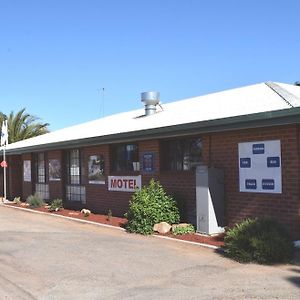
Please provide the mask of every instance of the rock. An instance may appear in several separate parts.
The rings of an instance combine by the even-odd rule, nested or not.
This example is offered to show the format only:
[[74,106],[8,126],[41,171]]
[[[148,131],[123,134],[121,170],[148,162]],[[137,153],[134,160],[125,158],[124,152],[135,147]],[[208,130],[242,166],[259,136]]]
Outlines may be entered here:
[[22,206],[29,206],[31,204],[24,202],[23,202],[19,205]]
[[81,213],[85,215],[90,215],[91,213],[91,211],[87,209],[83,209],[82,208]]
[[178,227],[182,228],[187,227],[191,224],[185,223],[181,223],[179,224],[173,224],[172,227],[172,232]]
[[171,225],[166,222],[160,222],[162,223],[158,223],[153,226],[153,230],[159,233],[164,234],[169,232],[172,227]]

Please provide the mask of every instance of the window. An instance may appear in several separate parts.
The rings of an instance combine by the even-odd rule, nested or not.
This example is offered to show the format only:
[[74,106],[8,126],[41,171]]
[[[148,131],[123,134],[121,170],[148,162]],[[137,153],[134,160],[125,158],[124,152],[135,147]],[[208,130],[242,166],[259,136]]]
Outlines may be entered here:
[[112,170],[115,171],[138,171],[139,169],[138,147],[136,144],[123,144],[121,145],[116,145],[112,147]]
[[77,150],[70,150],[69,155],[69,183],[72,184],[80,184],[80,151],[76,149]]
[[86,203],[86,195],[85,186],[81,185],[81,177],[82,173],[81,164],[80,153],[79,149],[69,150],[67,159],[68,163],[68,184],[66,187],[66,197],[67,201],[73,201],[77,202]]
[[68,185],[66,191],[66,197],[67,201],[69,201],[80,202],[84,204],[86,203],[86,198],[85,194],[86,194],[85,190],[85,186],[75,185]]
[[50,196],[49,198],[49,185],[47,184],[40,183],[36,183],[35,188],[35,193],[44,200],[49,200]]
[[40,183],[45,183],[46,181],[45,161],[45,157],[44,153],[38,153],[37,155],[36,166],[37,174],[37,182]]
[[186,139],[182,139],[166,141],[162,143],[163,166],[165,170],[193,170],[196,166],[201,164],[202,156],[202,142],[200,138],[190,138]]

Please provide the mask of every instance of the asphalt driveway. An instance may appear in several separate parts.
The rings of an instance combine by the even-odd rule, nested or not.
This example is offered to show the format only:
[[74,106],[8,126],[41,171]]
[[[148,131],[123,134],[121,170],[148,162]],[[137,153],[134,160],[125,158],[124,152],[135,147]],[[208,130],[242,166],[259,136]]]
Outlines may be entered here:
[[0,206],[0,299],[300,299],[300,267],[295,265],[266,266],[250,265],[243,265],[224,258],[212,250],[198,246],[182,244],[177,242],[129,234],[122,231],[74,222],[45,215],[40,215]]

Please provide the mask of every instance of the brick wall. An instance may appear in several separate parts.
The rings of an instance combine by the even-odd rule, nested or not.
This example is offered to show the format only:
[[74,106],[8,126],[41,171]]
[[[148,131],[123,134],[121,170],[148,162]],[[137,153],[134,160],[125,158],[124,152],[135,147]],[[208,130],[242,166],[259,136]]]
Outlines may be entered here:
[[[210,143],[210,165],[224,170],[225,176],[225,196],[226,218],[229,226],[231,226],[247,217],[251,217],[267,215],[274,217],[287,226],[294,236],[300,238],[299,193],[299,132],[297,126],[283,126],[279,127],[253,129],[214,134],[209,136]],[[275,140],[277,139],[281,140],[282,162],[282,194],[273,194],[251,193],[239,192],[239,174],[238,151],[238,143],[269,140]]]
[[[300,238],[300,223],[299,218],[300,207],[299,202],[300,187],[299,182],[300,178],[299,157],[299,130],[297,126],[279,126],[267,128],[260,128],[202,135],[203,147],[203,163],[209,166],[213,166],[224,170],[225,178],[225,202],[226,220],[230,226],[244,218],[265,215],[273,216],[286,225],[296,238]],[[142,175],[142,184],[146,185],[151,178],[158,179],[169,193],[175,195],[184,209],[184,220],[196,224],[195,177],[195,171],[181,172],[168,172],[163,170],[161,166],[163,165],[159,140],[139,141],[140,164],[142,164],[142,154],[150,152],[154,154],[154,169],[153,173],[133,172],[111,172],[110,145],[105,145],[81,148],[83,170],[82,183],[86,188],[86,204],[67,203],[67,206],[76,208],[87,207],[96,212],[106,214],[110,208],[114,216],[122,216],[127,210],[132,193],[108,191],[107,178],[105,184],[92,184],[88,182],[88,160],[90,155],[103,155],[105,162],[105,176],[112,175]],[[282,161],[282,182],[283,190],[282,194],[244,193],[239,192],[238,143],[256,141],[272,140],[281,139]],[[50,198],[65,198],[64,194],[66,182],[66,165],[64,159],[64,154],[62,150],[48,152],[46,156],[48,159],[60,159],[62,163],[62,181],[49,182]],[[33,192],[32,184],[23,181],[21,185],[24,199]],[[22,155],[22,160],[31,158],[30,154]],[[22,163],[16,158],[16,163],[22,171]],[[22,177],[22,172],[16,170],[15,174]],[[12,190],[17,189],[18,183],[12,185]],[[18,182],[18,178],[12,177],[12,181]]]

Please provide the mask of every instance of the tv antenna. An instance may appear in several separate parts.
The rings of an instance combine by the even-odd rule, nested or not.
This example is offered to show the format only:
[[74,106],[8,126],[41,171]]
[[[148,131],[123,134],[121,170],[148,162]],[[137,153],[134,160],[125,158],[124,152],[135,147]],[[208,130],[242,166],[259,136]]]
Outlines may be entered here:
[[100,110],[100,117],[104,117],[104,104],[105,100],[104,102],[105,98],[105,88],[103,87],[100,89],[98,89],[98,93],[99,92],[101,97]]

